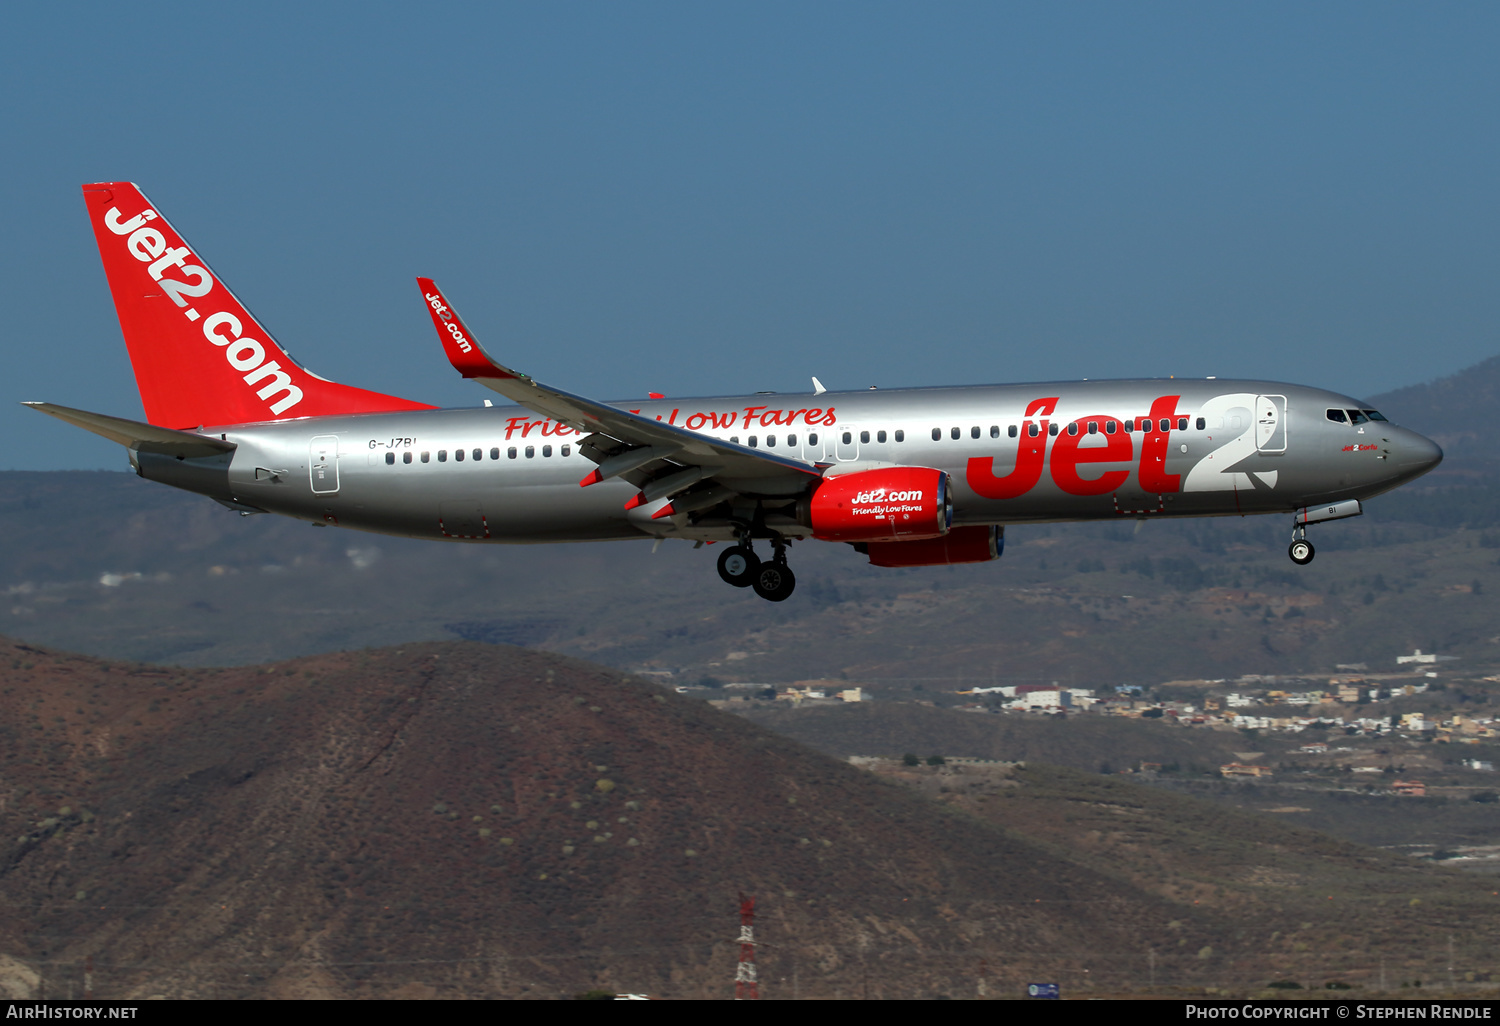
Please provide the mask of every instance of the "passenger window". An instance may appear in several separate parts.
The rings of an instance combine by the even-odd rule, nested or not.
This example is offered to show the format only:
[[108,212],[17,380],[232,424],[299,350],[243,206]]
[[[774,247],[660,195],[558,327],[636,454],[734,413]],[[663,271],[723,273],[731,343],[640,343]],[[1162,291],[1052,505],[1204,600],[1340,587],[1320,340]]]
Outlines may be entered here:
[[1180,431],[1186,431],[1188,428],[1189,419],[1184,417],[1178,419],[1177,424],[1177,429]]
[[904,442],[904,430],[897,429],[894,434],[894,440],[898,443]]
[[1206,420],[1202,417],[1198,417],[1196,420],[1196,429],[1200,431],[1205,430],[1206,426]]
[[1359,410],[1351,409],[1346,412],[1348,412],[1352,424],[1357,425],[1368,422],[1368,418]]
[[534,458],[535,454],[535,446],[527,446],[525,449],[525,456],[528,460]]
[[808,435],[808,444],[814,446],[819,444],[819,435],[815,432]]
[[1123,430],[1127,433],[1131,433],[1134,425],[1134,420],[1127,420],[1123,422]]
[[442,463],[447,461],[447,450],[439,450],[437,456],[438,462]]
[[1018,433],[1017,426],[1013,424],[1008,426],[1008,437],[1013,438],[1017,437]]
[[1170,430],[1171,421],[1165,417],[1159,420],[1159,428],[1161,432],[1169,432]]
[[1000,435],[998,425],[991,425],[989,434],[991,438],[998,438]]
[[787,437],[786,443],[788,447],[795,447],[797,444],[797,436],[794,434],[789,434]]
[[941,429],[936,427],[932,429],[931,436],[933,441],[940,441],[941,437]]
[[1117,426],[1115,421],[1111,420],[1106,422],[1105,428],[1106,434],[1114,434],[1117,430]]
[[1091,421],[1087,424],[1088,434],[1098,434],[1098,429],[1097,422]]
[[880,443],[885,443],[887,440],[887,434],[883,429],[877,433],[877,441]]
[[748,446],[752,448],[758,448],[758,436],[751,435],[753,436],[748,436]]
[[394,465],[395,461],[395,452],[387,452],[385,455],[385,461],[387,465]]
[[961,428],[955,426],[950,429],[951,438],[954,440],[958,440],[961,436]]
[[1348,419],[1345,413],[1342,409],[1328,409],[1326,412],[1326,417],[1329,421],[1342,424],[1348,424]]
[[868,444],[870,440],[870,435],[868,431],[861,431],[860,436],[860,440],[862,444]]
[[481,461],[483,456],[482,450],[476,447],[472,452],[472,457],[474,461]]
[[561,447],[561,456],[565,458],[571,456],[571,446],[566,444]]
[[842,443],[846,445],[851,444],[852,440],[852,432],[845,430],[842,435]]
[[1079,428],[1076,422],[1068,423],[1067,431],[1070,436],[1076,436],[1079,432]]
[[739,436],[731,436],[729,440],[732,444],[739,444]]
[[1049,434],[1054,437],[1059,434],[1059,425],[1053,422],[1049,427]]
[[420,458],[422,463],[426,463],[430,462],[430,452],[426,451],[423,451]]
[[1388,422],[1386,418],[1376,410],[1363,410],[1364,414],[1366,414],[1371,421],[1382,422]]
[[[455,461],[462,462],[465,458],[465,451],[461,449],[455,451],[454,455]],[[441,460],[441,453],[440,455],[440,462]]]
[[410,464],[412,461],[412,453],[409,451],[407,451],[402,454],[403,456],[403,464]]
[[981,432],[980,426],[976,425],[971,427],[971,438],[976,439],[980,438]]
[[490,450],[490,460],[500,460],[500,451],[498,447],[492,447]]
[[552,447],[550,444],[542,446],[542,456],[549,459],[552,455]]
[[1036,437],[1040,434],[1038,425],[1035,423],[1030,423],[1028,426],[1028,433],[1030,437]]
[[767,435],[766,438],[766,445],[769,449],[769,447],[775,447],[776,439],[776,435]]
[[507,450],[507,458],[512,460],[516,459],[518,454],[516,447],[509,447]]

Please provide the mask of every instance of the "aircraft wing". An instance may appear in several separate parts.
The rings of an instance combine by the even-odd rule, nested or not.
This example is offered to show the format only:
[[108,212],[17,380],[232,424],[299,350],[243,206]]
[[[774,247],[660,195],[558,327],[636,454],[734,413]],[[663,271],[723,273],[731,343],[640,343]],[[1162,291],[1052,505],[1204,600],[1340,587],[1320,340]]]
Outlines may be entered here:
[[134,450],[188,458],[212,456],[236,450],[236,445],[214,436],[172,429],[43,402],[23,402],[26,406],[80,427]]
[[[593,440],[592,453],[582,446],[584,453],[601,464],[600,470],[580,484],[590,484],[616,474],[641,485],[654,475],[641,472],[643,462],[630,467],[632,453],[704,471],[688,485],[708,479],[735,483],[735,492],[759,491],[740,486],[750,479],[768,479],[763,484],[772,494],[802,487],[822,477],[823,467],[717,439],[538,383],[530,377],[496,362],[481,346],[431,279],[417,279],[448,359],[463,376],[475,380],[512,401],[581,432],[606,438]],[[606,474],[612,460],[626,469]]]

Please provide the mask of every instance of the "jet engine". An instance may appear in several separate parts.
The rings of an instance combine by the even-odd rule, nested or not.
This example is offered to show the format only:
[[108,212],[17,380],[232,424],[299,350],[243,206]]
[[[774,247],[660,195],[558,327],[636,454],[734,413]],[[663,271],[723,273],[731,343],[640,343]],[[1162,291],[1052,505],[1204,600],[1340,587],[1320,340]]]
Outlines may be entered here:
[[916,467],[889,467],[824,478],[801,511],[803,523],[812,529],[814,537],[829,541],[872,542],[941,537],[948,532],[953,515],[947,474],[936,469]]

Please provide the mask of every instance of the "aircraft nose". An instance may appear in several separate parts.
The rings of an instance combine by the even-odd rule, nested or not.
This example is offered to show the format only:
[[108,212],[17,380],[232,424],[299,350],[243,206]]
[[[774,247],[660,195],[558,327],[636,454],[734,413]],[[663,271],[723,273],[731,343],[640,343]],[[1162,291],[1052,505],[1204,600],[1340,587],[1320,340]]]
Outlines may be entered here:
[[1443,452],[1437,444],[1429,439],[1414,432],[1407,431],[1400,444],[1397,461],[1403,471],[1426,472],[1439,464],[1443,458]]

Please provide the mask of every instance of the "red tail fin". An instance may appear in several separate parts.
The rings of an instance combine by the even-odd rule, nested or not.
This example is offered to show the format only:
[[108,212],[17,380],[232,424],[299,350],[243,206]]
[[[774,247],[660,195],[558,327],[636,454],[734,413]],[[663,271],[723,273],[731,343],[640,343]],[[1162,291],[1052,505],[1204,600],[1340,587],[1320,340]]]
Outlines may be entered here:
[[295,363],[132,183],[84,184],[83,191],[149,423],[177,429],[302,417],[434,408],[428,405],[326,381]]

